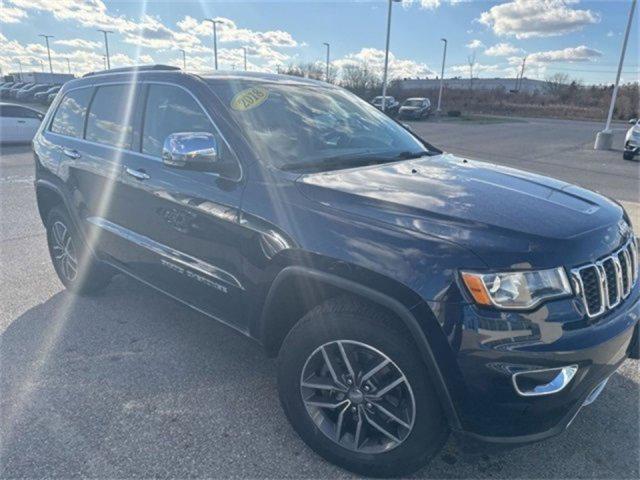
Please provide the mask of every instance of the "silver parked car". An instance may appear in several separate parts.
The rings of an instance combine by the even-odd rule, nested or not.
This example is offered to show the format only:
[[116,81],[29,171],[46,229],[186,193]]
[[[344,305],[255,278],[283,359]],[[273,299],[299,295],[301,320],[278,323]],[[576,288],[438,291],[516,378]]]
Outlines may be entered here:
[[628,129],[625,137],[623,158],[626,160],[633,160],[636,155],[640,154],[640,119],[632,119],[628,122],[633,125]]

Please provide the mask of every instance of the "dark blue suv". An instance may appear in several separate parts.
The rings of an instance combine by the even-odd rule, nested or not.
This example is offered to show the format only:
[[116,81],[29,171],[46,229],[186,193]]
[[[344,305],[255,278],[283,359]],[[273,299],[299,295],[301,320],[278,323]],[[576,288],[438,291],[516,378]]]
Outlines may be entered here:
[[529,442],[563,432],[582,407],[593,401],[626,357],[638,358],[639,299],[637,242],[627,215],[619,203],[587,190],[554,179],[445,154],[347,91],[325,83],[283,76],[232,72],[199,77],[169,67],[155,66],[97,73],[64,84],[34,140],[38,208],[47,230],[50,255],[61,281],[72,293],[91,294],[106,286],[115,273],[127,274],[258,341],[278,362],[278,384],[283,410],[302,439],[321,455],[342,467],[371,476],[405,475],[423,465],[437,452],[451,431],[494,442]]

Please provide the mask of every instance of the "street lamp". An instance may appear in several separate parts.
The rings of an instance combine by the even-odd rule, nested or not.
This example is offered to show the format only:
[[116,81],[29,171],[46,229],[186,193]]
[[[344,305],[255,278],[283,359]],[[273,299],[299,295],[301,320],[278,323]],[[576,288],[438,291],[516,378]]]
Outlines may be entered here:
[[322,44],[326,46],[326,82],[329,82],[330,59],[330,44],[326,42]]
[[389,54],[390,34],[391,23],[392,7],[392,3],[403,1],[401,0],[388,0],[388,7],[387,28],[386,39],[385,58],[384,62],[383,83],[383,87],[382,96],[383,96],[381,108],[384,113],[386,106],[387,77],[388,73],[388,60]]
[[242,47],[243,49],[244,66],[244,70],[247,71],[247,49],[246,47]]
[[440,38],[443,43],[443,53],[442,66],[440,84],[438,101],[437,110],[438,113],[441,112],[441,104],[443,89],[444,78],[445,66],[447,46],[447,38]]
[[42,59],[38,59],[38,60],[40,63],[42,72],[44,73],[44,61],[43,63]]
[[217,30],[216,26],[217,24],[221,24],[223,22],[213,19],[205,19],[205,21],[211,22],[213,27],[213,32],[214,54],[214,66],[215,70],[218,70],[218,65],[217,44]]
[[67,56],[66,60],[68,68],[68,73],[71,74],[71,72],[70,61],[68,57]]
[[104,34],[106,57],[106,69],[110,71],[110,59],[108,41],[108,36],[106,35],[113,33],[113,31],[112,31],[101,29],[96,30]]
[[183,62],[183,69],[186,73],[186,53],[184,49],[178,49],[182,52]]
[[19,65],[19,69],[21,77],[22,77],[23,73],[22,63],[20,59],[17,59],[18,65]]
[[627,46],[630,31],[637,0],[633,0],[630,8],[628,22],[626,28],[621,54],[618,67],[617,74],[605,127],[603,131],[597,133],[594,149],[599,150],[607,150],[611,149],[613,141],[613,133],[611,129],[611,125],[612,117],[618,91],[620,78]]
[[53,35],[38,34],[39,37],[43,37],[45,40],[47,50],[49,66],[50,66],[50,73],[53,73],[51,55],[50,53],[49,38],[53,38]]

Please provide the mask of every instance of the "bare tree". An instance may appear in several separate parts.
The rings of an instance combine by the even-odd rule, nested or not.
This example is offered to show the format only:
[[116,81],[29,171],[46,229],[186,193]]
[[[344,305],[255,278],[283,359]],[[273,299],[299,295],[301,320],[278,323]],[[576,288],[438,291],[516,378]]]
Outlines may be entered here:
[[314,79],[320,80],[324,80],[325,72],[323,67],[317,63],[301,63],[297,64],[290,64],[284,70],[280,70],[282,74]]
[[355,64],[343,66],[341,73],[341,85],[351,91],[362,97],[366,97],[376,90],[380,90],[381,82],[379,76],[366,64],[358,65]]
[[556,73],[546,78],[546,83],[545,87],[546,93],[556,96],[560,96],[564,91],[570,82],[570,78],[568,74],[562,73]]

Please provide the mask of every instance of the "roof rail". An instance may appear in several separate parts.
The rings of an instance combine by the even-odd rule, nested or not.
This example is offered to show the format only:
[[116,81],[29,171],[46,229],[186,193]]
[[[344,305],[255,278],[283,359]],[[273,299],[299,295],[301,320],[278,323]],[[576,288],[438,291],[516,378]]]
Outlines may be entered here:
[[158,64],[152,65],[142,65],[118,68],[86,73],[82,78],[97,75],[117,73],[137,72],[148,71],[178,71],[182,69],[174,66]]

